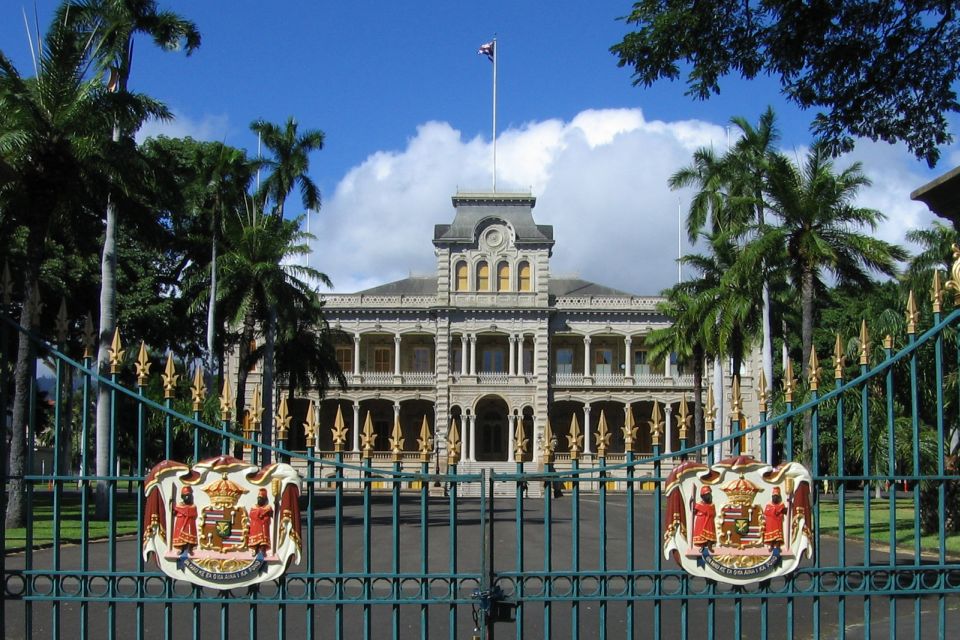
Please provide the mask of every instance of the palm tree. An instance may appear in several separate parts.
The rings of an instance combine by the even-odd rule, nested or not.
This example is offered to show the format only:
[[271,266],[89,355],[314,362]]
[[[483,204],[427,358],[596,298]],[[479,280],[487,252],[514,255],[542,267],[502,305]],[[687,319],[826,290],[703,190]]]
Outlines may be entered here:
[[905,275],[906,281],[914,291],[925,291],[930,285],[933,270],[940,270],[949,273],[953,261],[952,246],[960,241],[960,236],[954,228],[934,219],[931,227],[926,229],[910,229],[906,234],[907,240],[921,247],[921,251],[911,259]]
[[[255,361],[251,357],[251,346],[258,322],[262,327],[265,340],[263,378],[264,418],[262,426],[263,443],[269,445],[272,426],[273,373],[274,347],[278,323],[278,309],[303,309],[319,303],[310,281],[317,281],[331,287],[330,278],[317,270],[296,263],[296,258],[309,253],[308,236],[300,230],[301,217],[291,221],[258,213],[255,207],[250,207],[246,215],[227,227],[226,251],[220,258],[221,283],[217,295],[230,324],[241,329],[235,415],[240,419],[243,415],[247,374]],[[269,460],[269,451],[264,451],[265,462]]]
[[262,202],[265,210],[267,201],[273,201],[275,214],[283,218],[285,201],[294,188],[299,187],[302,204],[305,210],[317,210],[320,205],[320,194],[319,189],[307,174],[309,167],[309,153],[323,148],[324,135],[322,131],[314,129],[299,133],[296,120],[290,116],[283,127],[263,120],[254,121],[249,128],[258,134],[263,145],[272,153],[273,157],[261,161],[272,172],[264,181],[258,193],[258,201]]
[[672,353],[676,353],[678,357],[692,363],[692,369],[694,393],[694,420],[695,442],[704,443],[704,430],[702,397],[704,366],[707,339],[702,320],[699,314],[698,301],[691,293],[687,287],[677,285],[661,293],[666,298],[658,306],[658,310],[672,321],[670,326],[652,331],[646,336],[645,343],[649,351],[649,360],[656,361],[662,358],[669,358]]
[[[768,107],[755,127],[743,117],[732,117],[731,124],[740,131],[737,142],[720,157],[710,147],[701,148],[694,153],[693,164],[678,171],[670,178],[669,185],[674,189],[693,187],[697,189],[688,213],[687,226],[689,239],[692,243],[709,222],[711,233],[726,232],[735,233],[751,224],[764,225],[767,206],[764,193],[774,147],[779,137],[772,108]],[[760,284],[762,335],[762,357],[769,390],[773,377],[769,278],[765,276]],[[764,262],[758,266],[764,275],[769,269],[769,263]]]
[[[802,167],[798,167],[785,156],[779,155],[772,160],[768,190],[771,210],[780,218],[780,225],[759,227],[757,238],[746,251],[745,264],[758,264],[761,256],[768,256],[786,248],[791,278],[801,295],[802,376],[807,379],[813,339],[813,326],[816,309],[815,290],[824,286],[823,277],[829,273],[841,285],[869,285],[869,270],[891,275],[896,274],[896,261],[906,260],[907,254],[902,248],[862,233],[861,229],[874,230],[884,216],[881,212],[853,205],[857,192],[871,182],[862,172],[859,162],[835,174],[833,161],[825,148],[818,144],[811,149]],[[809,452],[812,445],[811,424],[804,426],[804,449]]]
[[[156,0],[69,0],[58,9],[55,21],[70,26],[93,43],[92,57],[101,71],[109,76],[108,89],[120,95],[127,93],[132,67],[135,38],[139,35],[149,36],[161,49],[172,50],[183,47],[189,56],[200,44],[200,34],[193,23],[172,12],[160,10]],[[116,271],[117,267],[116,236],[117,216],[115,198],[108,196],[101,266],[101,282],[98,365],[102,371],[108,366],[110,342],[116,327]],[[99,476],[108,475],[110,470],[107,441],[109,434],[109,396],[106,387],[98,390],[96,438],[97,442],[96,469]],[[97,518],[105,518],[107,508],[105,486],[98,482],[97,499]],[[124,128],[119,121],[112,126],[115,143],[123,137],[131,137],[134,129]]]
[[[7,175],[1,206],[6,227],[25,229],[26,238],[22,272],[24,297],[19,323],[29,331],[37,322],[34,296],[50,239],[69,238],[71,247],[79,238],[91,236],[86,230],[99,218],[92,213],[91,203],[108,191],[108,176],[115,175],[115,189],[121,193],[128,187],[126,172],[141,166],[136,148],[113,141],[105,134],[114,121],[133,128],[149,116],[167,115],[162,105],[138,95],[111,96],[97,79],[84,79],[85,40],[55,21],[46,35],[35,79],[24,79],[10,61],[0,53],[0,151]],[[16,366],[11,449],[11,475],[15,478],[22,474],[24,443],[22,428],[25,424],[30,360],[27,336],[21,333]],[[16,479],[8,495],[7,525],[20,527],[24,516],[18,483]]]
[[[762,226],[765,222],[765,213],[767,206],[764,196],[764,192],[769,172],[771,159],[775,151],[774,146],[779,139],[779,132],[775,125],[775,116],[772,107],[768,107],[761,116],[757,127],[753,127],[744,117],[734,117],[731,122],[742,132],[729,158],[731,178],[735,182],[736,190],[753,209],[756,224]],[[761,312],[762,328],[762,364],[766,379],[768,392],[772,389],[773,375],[772,344],[769,272],[771,263],[765,260],[760,266],[764,275],[761,286],[762,308]]]
[[[278,322],[275,358],[277,379],[282,378],[287,389],[289,400],[293,399],[297,391],[317,390],[322,398],[333,384],[343,389],[347,386],[347,380],[336,361],[335,342],[345,343],[351,339],[345,332],[330,327],[323,315],[323,304],[319,299],[307,300],[308,306],[299,309],[291,305],[281,307]],[[254,352],[254,359],[260,358],[262,354]]]

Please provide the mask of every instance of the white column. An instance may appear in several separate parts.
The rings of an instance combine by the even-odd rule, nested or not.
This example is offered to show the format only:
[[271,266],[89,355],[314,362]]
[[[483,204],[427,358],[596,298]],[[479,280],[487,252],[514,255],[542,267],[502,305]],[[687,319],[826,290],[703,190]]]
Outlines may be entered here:
[[439,340],[439,335],[434,335],[434,349],[433,353],[434,367],[434,372],[435,376],[439,376],[440,372],[438,366],[439,358],[438,360]]
[[460,335],[461,345],[461,369],[460,373],[464,376],[467,375],[467,361],[468,357],[467,342],[467,336],[465,333]]
[[672,378],[671,361],[671,354],[668,353],[665,358],[664,369],[664,373],[666,378]]
[[517,416],[512,414],[508,416],[508,427],[510,434],[508,438],[508,462],[515,462],[514,448],[513,446],[516,428],[516,424]]
[[583,375],[588,378],[590,374],[590,350],[591,338],[588,336],[584,336],[583,340],[584,346],[584,352]]
[[511,376],[517,375],[516,368],[516,351],[517,339],[515,335],[512,334],[508,336],[509,359],[508,366],[508,375]]
[[470,342],[470,375],[476,375],[477,372],[476,367],[476,346],[477,338],[476,334],[472,334],[469,336]]
[[400,357],[401,337],[400,333],[394,336],[395,345],[394,358],[394,375],[399,377],[400,373]]
[[476,417],[473,413],[470,416],[470,460],[476,462]]
[[353,374],[358,377],[360,373],[360,349],[361,337],[359,333],[354,333],[354,353]]
[[590,419],[591,407],[589,403],[585,403],[584,408],[584,423],[583,427],[584,443],[584,454],[591,454],[592,450],[590,434]]
[[665,403],[664,411],[665,413],[665,426],[664,453],[669,453],[673,451],[672,432],[672,408],[670,404]]
[[633,363],[632,350],[632,338],[629,336],[625,336],[625,377],[629,378],[632,377],[632,367]]
[[353,404],[353,422],[352,445],[352,450],[355,452],[359,452],[359,435],[361,426],[359,420],[360,403],[355,401]]

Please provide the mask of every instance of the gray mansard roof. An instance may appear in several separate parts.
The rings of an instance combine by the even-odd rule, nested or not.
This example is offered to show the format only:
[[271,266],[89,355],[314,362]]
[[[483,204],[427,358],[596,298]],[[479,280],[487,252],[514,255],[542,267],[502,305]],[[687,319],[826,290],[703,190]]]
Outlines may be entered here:
[[[578,278],[551,278],[549,285],[549,293],[550,297],[581,296],[634,297],[632,294]],[[433,276],[413,276],[357,292],[360,295],[399,295],[412,296],[437,295],[437,278]]]
[[441,244],[459,244],[475,242],[477,230],[486,219],[501,219],[512,228],[515,235],[514,242],[518,244],[554,244],[552,225],[537,225],[531,213],[537,199],[529,194],[509,193],[474,194],[468,193],[459,193],[452,198],[456,213],[453,223],[435,225],[434,242]]

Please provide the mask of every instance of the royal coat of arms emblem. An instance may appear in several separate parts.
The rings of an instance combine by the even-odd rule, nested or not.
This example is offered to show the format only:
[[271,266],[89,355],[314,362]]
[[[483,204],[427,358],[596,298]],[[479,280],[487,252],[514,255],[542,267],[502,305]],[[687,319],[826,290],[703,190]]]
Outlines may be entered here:
[[276,579],[285,572],[291,561],[299,564],[301,549],[299,498],[300,476],[290,465],[280,463],[261,468],[228,456],[221,456],[200,462],[192,467],[176,461],[164,461],[153,467],[145,481],[144,535],[142,549],[144,560],[153,556],[159,568],[168,576],[198,585],[222,589],[230,589]]
[[791,572],[798,566],[802,556],[811,557],[813,546],[810,504],[811,475],[800,463],[790,462],[774,468],[749,456],[727,458],[711,467],[695,462],[684,462],[673,470],[666,482],[667,511],[663,547],[665,557],[672,557],[690,574],[736,585],[744,585]]

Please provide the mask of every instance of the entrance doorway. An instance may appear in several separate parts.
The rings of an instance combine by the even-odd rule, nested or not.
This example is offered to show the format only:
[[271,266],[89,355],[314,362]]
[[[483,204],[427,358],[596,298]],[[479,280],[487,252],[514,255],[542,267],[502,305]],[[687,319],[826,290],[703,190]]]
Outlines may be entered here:
[[497,397],[490,397],[482,400],[478,403],[476,413],[476,461],[506,461],[508,457],[509,432],[508,425],[508,408],[505,401]]

